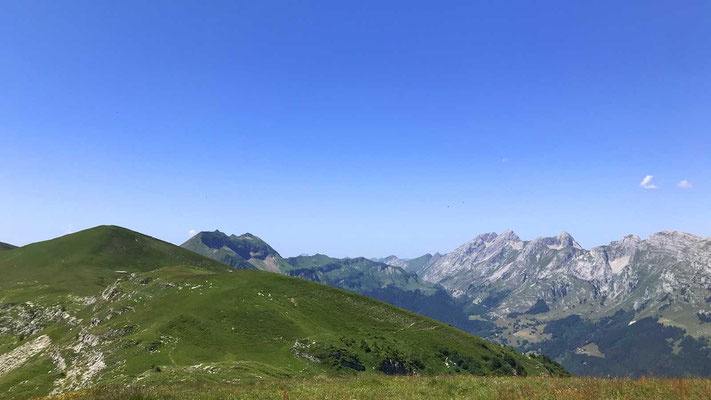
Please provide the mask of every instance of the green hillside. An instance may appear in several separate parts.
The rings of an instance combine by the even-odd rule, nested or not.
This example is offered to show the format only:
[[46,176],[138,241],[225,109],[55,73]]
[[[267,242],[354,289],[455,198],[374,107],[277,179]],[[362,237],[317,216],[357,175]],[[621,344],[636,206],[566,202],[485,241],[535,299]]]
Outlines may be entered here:
[[0,243],[0,251],[9,250],[11,250],[17,248],[16,246],[9,244],[1,242]]
[[391,266],[362,257],[338,259],[319,254],[312,256],[302,256],[287,258],[286,262],[294,268],[287,272],[290,276],[297,276],[355,292],[363,294],[390,286],[403,290],[419,290],[426,295],[432,294],[437,290],[436,285],[419,280],[416,275],[408,273],[401,268]]
[[98,293],[119,277],[128,273],[149,271],[165,266],[188,265],[222,272],[228,268],[221,264],[174,245],[127,229],[114,226],[100,226],[94,228],[42,242],[35,243],[8,251],[0,252],[0,274],[3,278],[0,282],[0,301],[23,301],[37,298],[41,294],[73,294],[82,296]]
[[427,266],[433,257],[431,254],[427,254],[413,259],[407,260],[404,268],[409,272],[417,274],[421,272],[423,268]]
[[293,268],[287,274],[314,281],[347,290],[406,309],[451,325],[478,336],[495,334],[496,327],[492,322],[468,318],[479,310],[466,299],[456,299],[440,286],[420,279],[416,274],[408,272],[404,269],[361,257],[339,259],[320,254],[310,256],[299,256],[285,259]]
[[544,357],[528,357],[435,321],[353,293],[292,277],[255,270],[235,270],[156,239],[117,227],[101,227],[13,250],[1,256],[0,268],[5,277],[0,302],[0,391],[15,399],[103,384],[120,383],[164,384],[188,381],[238,382],[272,378],[307,377],[316,375],[409,374],[457,373],[483,375],[565,375],[564,370]]

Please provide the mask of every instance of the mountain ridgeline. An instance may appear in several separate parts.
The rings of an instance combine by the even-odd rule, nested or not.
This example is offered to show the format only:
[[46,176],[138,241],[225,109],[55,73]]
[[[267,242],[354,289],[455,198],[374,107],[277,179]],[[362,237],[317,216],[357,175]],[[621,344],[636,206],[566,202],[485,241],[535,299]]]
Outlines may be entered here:
[[[166,242],[119,227],[103,226],[54,239],[0,252],[0,385],[3,398],[19,399],[107,384],[125,385],[140,382],[143,386],[182,382],[247,382],[270,378],[305,377],[324,375],[390,374],[567,375],[559,365],[542,356],[523,355],[428,318],[347,291],[280,274],[235,268],[247,266],[240,263],[232,267]],[[237,246],[234,252],[252,265],[267,269],[282,263],[281,257],[252,236],[245,239],[258,247],[245,253]]]
[[180,246],[184,248],[226,264],[237,269],[257,269],[275,272],[283,272],[291,268],[274,249],[261,239],[249,233],[238,236],[234,235],[229,236],[217,230],[213,232],[200,232]]
[[585,250],[567,233],[523,242],[512,230],[501,234],[491,233],[480,235],[448,254],[432,256],[427,263],[411,266],[423,280],[440,284],[453,296],[484,307],[486,311],[477,317],[495,323],[499,329],[490,338],[521,350],[542,352],[562,362],[565,367],[577,374],[631,376],[658,376],[711,375],[711,350],[708,345],[711,334],[711,240],[680,232],[668,231],[653,234],[646,240],[630,235],[606,245]]
[[[542,353],[553,357],[574,373],[586,375],[641,376],[711,376],[711,309],[711,241],[681,232],[660,232],[645,240],[631,235],[607,245],[585,250],[568,233],[523,242],[512,230],[501,234],[491,233],[480,235],[450,253],[426,255],[408,261],[392,255],[381,259],[350,258],[339,259],[317,254],[283,259],[290,267],[282,269],[283,273],[359,293],[430,317],[519,350]],[[221,250],[213,248],[197,251],[206,255]]]

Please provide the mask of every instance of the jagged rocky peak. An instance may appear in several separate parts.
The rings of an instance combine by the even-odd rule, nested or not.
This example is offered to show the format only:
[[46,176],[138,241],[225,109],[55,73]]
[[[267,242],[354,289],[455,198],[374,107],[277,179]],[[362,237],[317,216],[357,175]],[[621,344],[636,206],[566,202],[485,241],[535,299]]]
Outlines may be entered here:
[[494,232],[487,233],[483,233],[478,235],[474,238],[460,246],[460,249],[480,247],[480,246],[485,245],[494,241],[498,235]]
[[472,254],[480,252],[487,247],[489,243],[493,242],[498,235],[493,232],[478,235],[473,239],[465,243],[455,250],[454,253],[463,254]]
[[519,237],[513,230],[507,229],[507,230],[503,232],[498,236],[498,240],[505,240],[509,241],[518,242],[522,240]]
[[650,235],[647,241],[650,245],[657,247],[678,248],[685,247],[691,245],[700,244],[705,241],[702,237],[683,232],[666,230]]
[[642,242],[641,237],[634,235],[628,235],[617,241],[614,241],[609,244],[608,248],[614,250],[622,249],[626,250],[635,249],[639,247]]
[[582,248],[568,232],[563,231],[558,235],[554,237],[540,237],[531,242],[528,248],[531,251],[538,251],[545,246],[549,249],[556,250],[560,250],[568,248],[573,248],[582,250]]
[[259,239],[258,237],[248,232],[238,236],[234,234],[230,235],[231,238],[240,238],[255,239]]
[[621,241],[626,242],[632,242],[637,243],[641,241],[641,239],[639,236],[632,234],[630,234],[623,237]]
[[568,232],[563,231],[555,238],[557,243],[556,244],[558,248],[567,248],[571,247],[579,249],[583,249]]
[[479,240],[484,242],[487,243],[494,241],[498,236],[498,234],[494,232],[488,232],[490,233],[486,233],[478,235],[474,240]]
[[601,246],[591,249],[591,253],[595,253],[602,252],[610,268],[611,274],[618,274],[622,272],[625,267],[629,265],[640,245],[643,242],[639,236],[633,235],[630,234],[617,241],[613,241],[607,246]]
[[406,260],[400,258],[394,255],[390,255],[382,259],[378,259],[375,261],[381,262],[388,265],[397,267],[401,267],[401,268],[406,266]]
[[494,247],[499,248],[508,245],[517,249],[521,249],[523,241],[511,230],[507,230],[500,234],[500,235],[494,232],[485,233],[477,236],[473,239],[461,246],[455,251],[460,252],[466,252],[468,253],[479,252],[490,247]]
[[488,243],[489,251],[497,252],[509,247],[520,251],[523,247],[523,241],[510,229],[505,231],[498,235],[494,241]]

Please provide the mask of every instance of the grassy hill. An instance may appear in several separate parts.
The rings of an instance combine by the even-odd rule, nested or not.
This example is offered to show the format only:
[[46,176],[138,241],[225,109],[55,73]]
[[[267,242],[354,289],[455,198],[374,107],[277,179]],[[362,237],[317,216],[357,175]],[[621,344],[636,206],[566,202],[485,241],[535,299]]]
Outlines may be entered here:
[[150,271],[164,266],[187,265],[215,271],[223,271],[228,268],[221,264],[169,243],[124,228],[113,226],[100,226],[50,240],[36,243],[6,251],[0,252],[0,274],[3,278],[0,282],[0,302],[24,301],[47,295],[72,294],[80,296],[90,295],[99,292],[119,277],[129,273]]
[[16,246],[9,244],[1,242],[0,243],[0,251],[11,250],[17,248]]
[[0,271],[5,277],[0,298],[0,391],[15,399],[102,384],[172,384],[180,382],[245,382],[270,378],[310,377],[320,375],[449,374],[505,375],[565,375],[564,371],[545,357],[529,357],[490,343],[441,323],[350,292],[291,277],[255,270],[235,270],[168,243],[118,227],[101,227],[8,251],[0,255]]

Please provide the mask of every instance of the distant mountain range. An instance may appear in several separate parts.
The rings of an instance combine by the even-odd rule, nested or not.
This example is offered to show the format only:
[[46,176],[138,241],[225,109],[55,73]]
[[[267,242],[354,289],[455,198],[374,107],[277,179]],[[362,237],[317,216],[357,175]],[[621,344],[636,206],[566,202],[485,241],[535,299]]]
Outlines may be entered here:
[[405,264],[405,269],[416,273],[424,280],[442,285],[453,296],[483,306],[487,311],[477,316],[495,324],[499,329],[492,339],[524,351],[541,351],[561,361],[566,368],[578,374],[617,375],[711,375],[711,351],[708,346],[711,332],[711,240],[685,233],[670,231],[655,233],[645,240],[631,234],[608,245],[585,250],[567,233],[523,242],[512,230],[501,234],[489,233],[480,235],[448,254],[431,256],[426,263]]
[[[489,233],[480,235],[448,254],[428,254],[408,261],[392,255],[381,259],[336,259],[323,255],[305,256],[283,259],[274,251],[280,272],[360,293],[431,317],[520,350],[542,352],[562,362],[565,367],[577,374],[627,376],[656,375],[674,376],[693,375],[711,376],[711,241],[682,232],[660,232],[645,240],[631,235],[607,245],[585,250],[567,233],[523,242],[512,230],[501,234]],[[195,250],[199,253],[210,257],[225,249],[206,246]]]
[[[22,399],[80,389],[99,384],[124,386],[137,383],[148,386],[189,382],[253,382],[268,378],[308,377],[328,375],[387,374],[568,375],[564,370],[545,356],[523,355],[433,320],[366,297],[297,278],[255,270],[297,271],[307,264],[313,266],[315,276],[338,283],[337,273],[319,271],[315,265],[342,264],[316,256],[288,264],[270,247],[252,235],[229,237],[221,233],[205,234],[189,243],[221,244],[220,250],[210,253],[224,262],[219,262],[155,238],[115,226],[101,226],[50,240],[0,252],[0,392],[3,399]],[[390,281],[405,285],[418,281],[414,274],[404,281],[394,273]],[[343,262],[343,268],[371,269],[364,264]],[[386,277],[394,267],[377,263]],[[366,273],[358,287],[371,287]]]

